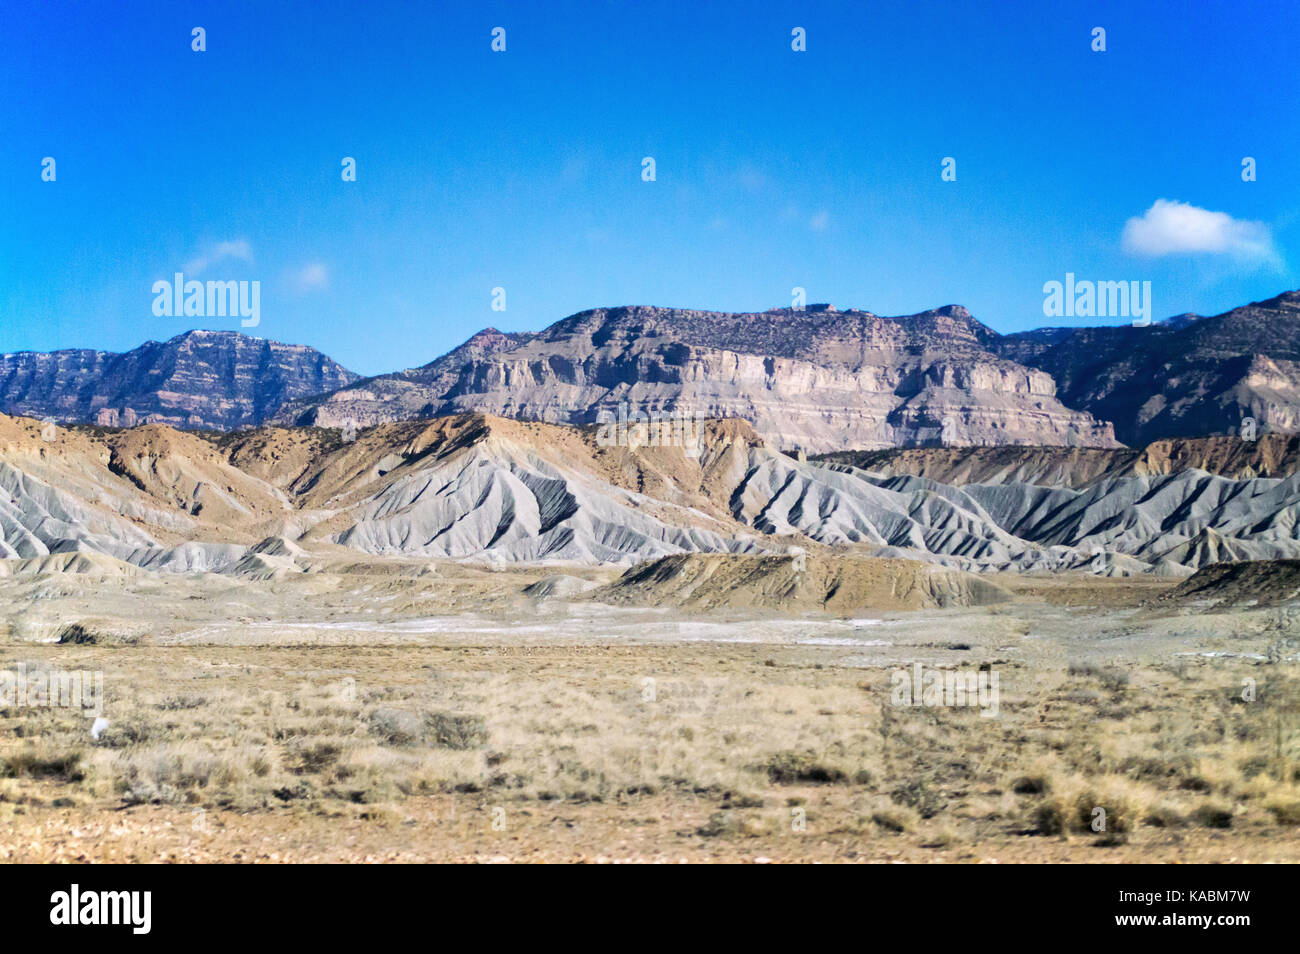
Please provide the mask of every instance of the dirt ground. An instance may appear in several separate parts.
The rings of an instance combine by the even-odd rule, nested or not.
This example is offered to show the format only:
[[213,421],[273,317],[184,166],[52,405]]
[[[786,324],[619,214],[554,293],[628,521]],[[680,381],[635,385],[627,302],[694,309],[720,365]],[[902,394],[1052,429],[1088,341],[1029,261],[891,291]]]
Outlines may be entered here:
[[917,863],[1225,864],[1293,863],[1300,858],[1300,831],[1143,831],[1118,845],[1090,836],[1049,837],[995,834],[971,844],[947,844],[919,833],[802,833],[708,837],[698,834],[721,802],[647,795],[622,804],[530,805],[507,811],[505,830],[494,831],[490,806],[481,798],[461,794],[412,798],[398,808],[377,812],[357,807],[330,815],[288,810],[243,813],[214,812],[208,817],[170,806],[142,806],[116,811],[38,808],[14,819],[16,829],[0,842],[0,859],[17,863]]

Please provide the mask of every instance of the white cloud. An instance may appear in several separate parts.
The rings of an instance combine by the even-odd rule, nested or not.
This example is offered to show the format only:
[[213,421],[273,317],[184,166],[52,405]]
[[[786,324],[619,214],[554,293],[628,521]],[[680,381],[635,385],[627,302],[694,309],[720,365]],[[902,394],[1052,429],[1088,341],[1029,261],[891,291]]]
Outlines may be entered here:
[[1253,261],[1276,261],[1278,257],[1269,228],[1263,222],[1237,220],[1226,213],[1211,211],[1178,201],[1159,199],[1140,217],[1129,218],[1124,227],[1121,243],[1126,252],[1149,257],[1182,254],[1202,254],[1229,255],[1239,259]]
[[251,244],[245,239],[240,238],[209,245],[197,256],[183,266],[183,272],[189,275],[198,276],[213,266],[229,259],[235,259],[247,262],[252,262],[252,253]]
[[321,263],[309,263],[290,275],[290,284],[297,293],[304,293],[328,288],[329,277],[327,267]]
[[809,222],[809,228],[815,231],[823,231],[830,225],[830,214],[828,210],[821,210],[812,216]]

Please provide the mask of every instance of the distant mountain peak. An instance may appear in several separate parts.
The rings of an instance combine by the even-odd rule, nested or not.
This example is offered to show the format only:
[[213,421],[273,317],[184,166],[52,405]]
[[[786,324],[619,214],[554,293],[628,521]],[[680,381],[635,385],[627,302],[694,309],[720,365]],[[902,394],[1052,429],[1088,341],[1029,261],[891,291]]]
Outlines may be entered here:
[[1265,308],[1269,307],[1278,308],[1300,308],[1300,290],[1292,290],[1290,291],[1285,291],[1265,301],[1252,303],[1252,307],[1258,307]]
[[231,429],[261,423],[288,401],[335,390],[355,382],[360,377],[309,346],[282,343],[229,330],[190,329],[161,342],[151,340],[128,352],[63,351],[50,354],[30,352],[0,355],[0,412],[109,426],[154,422],[185,428]]
[[532,332],[503,332],[493,327],[489,326],[475,333],[452,351],[430,363],[435,365],[444,358],[465,350],[480,349],[478,350],[496,351],[511,347],[534,336]]

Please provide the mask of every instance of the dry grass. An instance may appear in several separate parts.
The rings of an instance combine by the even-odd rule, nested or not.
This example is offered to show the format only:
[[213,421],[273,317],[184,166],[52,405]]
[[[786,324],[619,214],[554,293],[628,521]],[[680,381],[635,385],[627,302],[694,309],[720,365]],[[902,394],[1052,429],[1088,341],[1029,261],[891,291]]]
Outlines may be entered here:
[[[775,663],[763,647],[551,648],[518,653],[458,648],[150,648],[83,645],[27,649],[54,665],[103,670],[110,726],[98,742],[90,740],[88,716],[65,710],[10,708],[0,730],[0,815],[58,801],[99,808],[149,804],[220,810],[333,814],[363,805],[371,818],[398,811],[413,798],[450,793],[475,793],[489,805],[604,804],[633,817],[638,799],[655,797],[716,806],[694,833],[710,840],[755,838],[799,828],[878,839],[909,833],[936,847],[977,843],[990,838],[1084,838],[1098,845],[1121,844],[1135,832],[1289,828],[1300,823],[1300,681],[1289,666],[1193,659],[1175,670],[1162,666],[1002,668],[1000,716],[989,720],[974,710],[891,706],[889,671],[794,660]],[[1254,701],[1241,698],[1244,678],[1257,681]]]

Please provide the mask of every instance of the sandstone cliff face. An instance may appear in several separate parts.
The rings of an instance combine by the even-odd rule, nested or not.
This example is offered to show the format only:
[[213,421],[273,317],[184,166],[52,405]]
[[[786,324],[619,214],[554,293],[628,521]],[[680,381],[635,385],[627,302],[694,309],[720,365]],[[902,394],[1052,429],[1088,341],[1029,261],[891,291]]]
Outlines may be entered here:
[[279,413],[280,421],[336,426],[348,420],[364,425],[414,417],[474,411],[554,423],[590,424],[626,413],[683,413],[704,418],[744,417],[773,445],[814,451],[949,443],[983,445],[1024,443],[1105,447],[1116,445],[1110,426],[1060,404],[1051,375],[993,355],[987,345],[998,337],[957,305],[897,319],[812,305],[802,312],[789,309],[737,314],[641,307],[598,309],[572,316],[535,335],[505,335],[490,329],[425,368],[366,380],[319,401],[295,402]]
[[154,421],[184,428],[228,429],[261,423],[289,400],[333,390],[351,384],[358,376],[312,348],[245,336],[236,332],[192,331],[163,342],[150,342],[123,354],[81,350],[41,353],[25,352],[0,355],[0,412],[121,427]]

